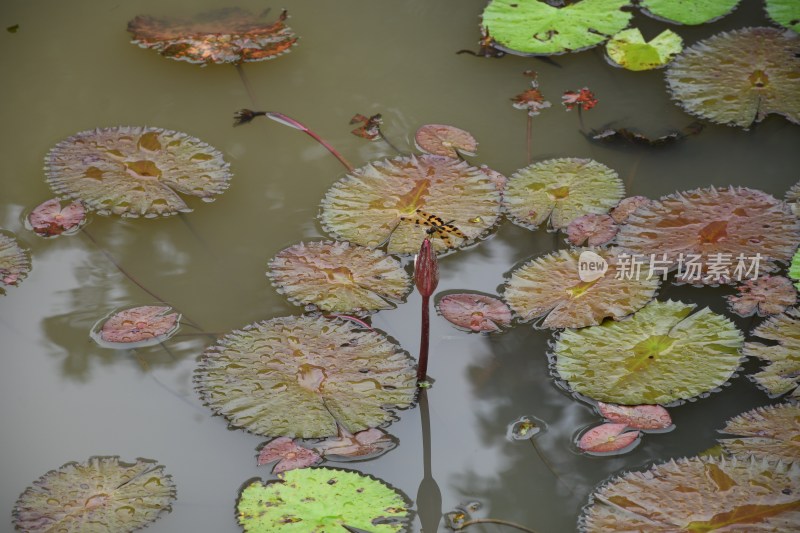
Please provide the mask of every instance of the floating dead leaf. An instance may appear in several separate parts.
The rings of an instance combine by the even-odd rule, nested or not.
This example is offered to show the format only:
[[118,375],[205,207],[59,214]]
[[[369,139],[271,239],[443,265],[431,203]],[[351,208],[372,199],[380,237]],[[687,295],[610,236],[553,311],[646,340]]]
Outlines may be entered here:
[[695,312],[696,305],[670,301],[653,301],[627,319],[616,322],[607,321],[600,325],[576,330],[566,330],[560,333],[553,352],[557,374],[576,392],[596,400],[624,405],[663,404],[690,399],[713,391],[728,381],[740,365],[743,335],[730,320],[705,308]]
[[630,447],[640,439],[640,431],[625,431],[629,427],[624,424],[610,423],[606,423],[590,429],[581,436],[578,442],[578,447],[585,452],[600,454],[616,452],[623,453]]
[[437,309],[442,316],[456,326],[474,332],[496,332],[510,325],[512,317],[511,311],[505,303],[498,298],[488,295],[476,293],[453,293],[442,296],[437,303]]
[[357,113],[350,121],[350,125],[357,124],[361,124],[360,126],[352,130],[351,133],[359,137],[372,141],[380,139],[382,135],[381,134],[380,127],[382,123],[382,114],[375,114],[368,117]]
[[282,250],[270,261],[267,275],[282,294],[298,305],[313,305],[324,311],[340,313],[362,313],[395,307],[395,303],[402,300],[411,291],[411,279],[398,260],[379,251],[344,242],[324,241],[297,244]]
[[225,8],[201,13],[190,19],[165,18],[161,19],[150,16],[137,16],[128,23],[128,30],[133,36],[132,43],[155,50],[164,57],[197,64],[254,62],[275,58],[289,51],[298,39],[291,29],[286,26],[287,12],[283,11],[276,22],[268,22],[246,10],[239,8]]
[[617,206],[612,209],[610,213],[611,216],[617,224],[622,224],[626,222],[632,213],[641,206],[648,205],[651,201],[650,199],[643,196],[635,196],[631,197],[625,198],[619,202]]
[[290,437],[280,437],[270,441],[265,445],[261,449],[257,459],[257,465],[261,466],[278,461],[272,471],[275,474],[295,469],[312,466],[322,461],[322,457],[315,451],[296,444]]
[[661,532],[693,531],[793,531],[800,525],[800,463],[771,463],[753,458],[747,460],[705,457],[692,457],[654,465],[643,472],[633,471],[613,479],[595,490],[579,521],[580,528],[587,533],[634,531]]
[[460,154],[471,156],[476,155],[478,143],[475,138],[467,131],[450,125],[434,124],[428,124],[420,127],[415,134],[415,146],[421,151],[429,154],[454,158],[459,158]]
[[741,187],[721,189],[712,187],[676,193],[639,207],[620,229],[616,241],[620,248],[642,260],[654,256],[663,271],[679,269],[676,280],[697,285],[727,283],[757,277],[760,273],[777,271],[777,262],[788,263],[800,238],[800,223],[785,203],[761,191]]
[[85,206],[101,215],[116,214],[129,217],[169,215],[192,211],[177,193],[198,197],[206,201],[213,201],[214,197],[227,189],[230,177],[229,164],[224,161],[220,152],[200,140],[182,133],[158,128],[122,126],[81,132],[57,144],[47,155],[45,166],[48,183],[56,194],[82,201]]
[[644,405],[628,406],[597,402],[598,410],[603,417],[611,422],[618,424],[623,424],[629,428],[641,430],[662,430],[672,427],[672,420],[667,410],[663,407],[659,405]]
[[428,236],[437,251],[461,247],[473,242],[485,235],[498,219],[500,210],[500,195],[494,184],[484,172],[462,161],[440,156],[424,155],[419,157],[398,157],[372,163],[357,169],[334,184],[323,199],[321,216],[323,227],[338,238],[373,248],[387,244],[388,253],[412,254],[418,251],[423,240]]
[[170,476],[164,473],[164,467],[153,461],[138,458],[134,464],[120,461],[118,457],[92,457],[83,463],[71,462],[45,474],[24,491],[16,502],[13,512],[13,519],[16,529],[30,533],[73,532],[103,532],[126,533],[145,527],[157,519],[162,512],[169,512],[176,493],[174,484]]
[[797,81],[800,76],[800,36],[793,32],[770,28],[746,28],[715,35],[688,48],[670,64],[666,73],[667,85],[672,95],[686,111],[716,123],[747,128],[773,113],[782,115],[794,123],[800,123],[800,93],[797,89]]
[[177,332],[181,315],[168,306],[139,306],[115,312],[109,317],[97,325],[91,336],[99,345],[110,348],[137,348],[159,344],[167,339]]
[[606,318],[619,319],[639,309],[653,298],[660,282],[657,277],[649,278],[645,271],[636,279],[617,278],[613,273],[618,268],[619,258],[616,249],[594,251],[601,260],[608,264],[608,272],[593,281],[582,281],[579,275],[579,263],[581,254],[587,250],[575,249],[569,251],[563,250],[533,259],[511,272],[511,278],[506,285],[503,298],[522,321],[526,322],[545,316],[541,326],[547,328],[583,327],[600,323]]
[[230,333],[204,353],[195,376],[199,391],[207,405],[215,412],[226,417],[233,427],[243,428],[257,435],[317,438],[338,435],[337,424],[352,433],[393,421],[392,409],[408,408],[414,400],[416,377],[413,359],[396,344],[377,331],[366,330],[347,320],[304,316],[275,318]]
[[570,222],[567,228],[567,236],[570,243],[574,245],[579,246],[586,244],[589,246],[600,246],[608,243],[613,240],[618,231],[618,227],[614,220],[610,215],[604,214],[588,214],[577,218]]
[[800,390],[798,386],[800,382],[800,310],[796,308],[790,308],[783,314],[771,317],[753,330],[752,336],[775,342],[768,344],[755,341],[747,342],[744,347],[744,355],[756,357],[768,363],[767,367],[750,377],[773,398],[791,392],[792,397],[800,396]]
[[338,437],[331,437],[313,445],[315,450],[327,459],[335,461],[358,461],[376,458],[384,454],[397,446],[397,441],[381,430],[376,428],[372,428],[359,432],[354,435],[341,428]]
[[728,295],[727,299],[731,310],[740,316],[752,316],[755,312],[759,316],[768,316],[783,313],[788,307],[793,306],[797,303],[797,292],[790,279],[780,276],[772,276],[766,275],[753,280],[747,280],[737,287],[739,295]]
[[15,286],[25,279],[31,268],[31,261],[29,252],[21,247],[13,234],[0,232],[0,295],[5,294],[2,286]]
[[693,122],[686,127],[679,131],[673,131],[657,137],[651,137],[633,129],[625,128],[612,128],[608,127],[600,130],[592,130],[587,136],[590,140],[608,143],[618,141],[630,144],[649,147],[657,147],[671,144],[675,142],[700,133],[704,128],[703,124],[699,122]]
[[32,230],[42,237],[54,237],[63,234],[75,233],[85,222],[86,218],[85,210],[81,201],[74,201],[62,208],[61,203],[58,199],[51,199],[34,208],[28,216],[27,220]]
[[800,461],[800,406],[796,404],[789,403],[777,405],[755,408],[729,420],[722,432],[740,437],[719,439],[723,447],[730,453],[744,459],[751,455],[763,456],[773,461],[796,462]]

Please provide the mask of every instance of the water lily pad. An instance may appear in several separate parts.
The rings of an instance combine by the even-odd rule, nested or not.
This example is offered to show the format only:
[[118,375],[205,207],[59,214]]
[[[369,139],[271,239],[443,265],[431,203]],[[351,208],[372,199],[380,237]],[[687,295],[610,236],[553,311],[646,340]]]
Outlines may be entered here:
[[693,313],[695,305],[672,301],[653,301],[629,318],[618,322],[609,321],[597,326],[575,330],[566,330],[561,333],[555,345],[556,370],[559,376],[567,382],[572,390],[596,400],[626,405],[663,404],[689,399],[712,391],[727,382],[738,368],[741,360],[742,334],[730,320],[705,308]]
[[605,423],[590,429],[581,436],[578,442],[578,446],[582,451],[598,454],[602,454],[615,452],[620,453],[633,445],[637,442],[641,435],[639,431],[626,431],[629,427],[625,424],[609,423]]
[[732,12],[737,6],[741,0],[692,0],[688,2],[684,0],[639,0],[639,6],[644,13],[652,17],[669,22],[688,25],[698,25],[716,20]]
[[746,412],[729,420],[722,432],[740,436],[735,438],[718,439],[723,447],[730,453],[742,458],[752,455],[764,456],[774,461],[796,462],[800,461],[800,407],[795,404],[783,404],[757,408]]
[[102,532],[125,533],[143,528],[155,521],[162,512],[171,510],[171,504],[175,499],[175,486],[170,476],[164,473],[164,467],[153,461],[138,459],[133,463],[121,462],[118,457],[92,457],[83,463],[71,462],[45,474],[22,493],[13,510],[14,524],[17,529],[28,533],[63,532],[67,533]]
[[32,230],[39,235],[46,238],[53,237],[63,234],[70,234],[75,232],[86,222],[86,214],[83,205],[80,201],[74,201],[63,207],[58,199],[50,199],[33,209],[26,219]]
[[728,303],[732,311],[741,316],[752,316],[755,312],[759,316],[768,316],[782,313],[789,307],[797,304],[797,292],[790,279],[780,276],[772,276],[766,275],[753,280],[748,280],[736,288],[740,294],[727,296]]
[[350,321],[303,316],[277,318],[255,324],[229,334],[205,352],[196,373],[198,389],[207,405],[227,418],[233,427],[243,428],[258,435],[317,438],[337,435],[337,423],[352,433],[387,423],[393,419],[390,409],[408,408],[414,399],[416,377],[413,360],[396,344],[376,331],[363,329]]
[[340,428],[340,435],[336,437],[331,437],[313,445],[314,449],[326,459],[336,461],[359,461],[376,458],[397,447],[397,441],[381,430],[376,428],[372,428],[359,432],[354,435]]
[[338,238],[373,248],[386,244],[388,253],[412,254],[418,251],[423,240],[429,236],[436,251],[461,247],[482,237],[497,221],[500,209],[500,196],[494,184],[484,172],[462,161],[440,156],[425,155],[418,157],[400,157],[371,163],[354,171],[334,184],[323,199],[321,219],[324,227]]
[[325,241],[319,242],[301,243],[282,250],[270,261],[267,275],[282,294],[298,305],[312,304],[323,311],[340,312],[368,312],[395,307],[395,303],[403,299],[411,291],[411,279],[398,260],[378,251],[344,242]]
[[262,466],[270,463],[277,462],[273,468],[272,472],[276,474],[295,469],[309,467],[322,461],[322,457],[315,451],[296,444],[290,437],[279,437],[269,442],[261,449],[257,459],[258,466]]
[[642,472],[637,471],[629,472],[606,483],[595,490],[579,522],[582,530],[588,533],[633,531],[662,532],[693,531],[794,531],[800,526],[800,464],[771,463],[753,458],[747,460],[706,457],[692,457],[654,465]]
[[[792,279],[796,280],[800,280],[800,253],[800,248],[798,248],[793,257],[790,266],[789,271],[789,275]],[[800,289],[800,281],[794,284],[799,291]]]
[[499,331],[510,324],[512,317],[511,311],[503,301],[493,296],[476,293],[453,293],[442,296],[437,303],[437,309],[442,316],[456,326],[475,332],[494,332]]
[[608,243],[613,240],[619,229],[613,218],[609,215],[605,214],[588,214],[577,218],[570,222],[567,228],[567,237],[570,243],[574,245],[579,246],[586,244],[589,246],[600,246]]
[[720,33],[688,48],[671,63],[666,73],[666,79],[670,92],[686,111],[716,123],[747,128],[772,113],[782,115],[794,123],[800,123],[800,92],[796,89],[800,76],[800,36],[790,31],[760,27]]
[[658,277],[648,278],[646,270],[636,279],[617,278],[615,274],[619,261],[616,250],[595,250],[598,260],[608,265],[608,272],[593,281],[582,281],[579,272],[581,257],[586,250],[575,249],[568,251],[563,250],[533,259],[513,271],[503,294],[503,298],[522,321],[530,321],[545,316],[541,326],[547,328],[582,327],[598,324],[608,317],[619,319],[639,309],[652,299],[659,284]]
[[13,234],[0,232],[0,295],[5,294],[2,286],[16,286],[26,277],[31,268],[31,261],[29,252],[21,247]]
[[618,225],[627,221],[631,214],[633,214],[640,206],[647,205],[652,201],[648,198],[643,196],[634,196],[625,198],[618,203],[618,205],[611,210],[610,215]]
[[139,306],[115,312],[108,318],[97,325],[91,336],[102,346],[112,348],[137,348],[159,344],[177,332],[181,315],[168,306]]
[[246,533],[296,533],[345,531],[344,525],[375,533],[396,533],[408,531],[410,526],[410,504],[402,494],[379,479],[352,471],[326,468],[309,468],[286,472],[280,475],[278,480],[263,483],[259,480],[254,481],[243,488],[237,503],[237,518]]
[[415,134],[415,142],[417,149],[426,153],[436,155],[455,158],[458,158],[460,153],[465,155],[472,156],[476,154],[478,144],[475,138],[467,131],[453,126],[437,124],[428,124],[420,127]]
[[800,32],[800,4],[794,0],[766,0],[765,7],[767,15],[776,23],[799,34]]
[[504,206],[512,222],[531,229],[537,228],[540,224],[549,219],[552,227],[558,229],[565,229],[572,220],[587,214],[605,214],[624,197],[624,187],[616,172],[602,164],[589,159],[563,158],[549,160],[533,164],[517,171],[509,178],[503,199]]
[[791,307],[786,313],[771,317],[753,330],[752,335],[772,342],[765,344],[757,341],[747,342],[744,348],[744,355],[756,357],[768,363],[764,369],[750,377],[771,396],[779,396],[790,392],[793,397],[800,396],[800,390],[798,386],[800,382],[800,310]]
[[777,270],[777,262],[788,263],[800,238],[800,223],[785,203],[761,191],[741,187],[721,189],[711,187],[673,194],[639,208],[621,228],[617,236],[617,244],[631,254],[647,260],[654,255],[666,270],[678,270],[678,280],[698,285],[736,282],[754,278],[763,273]]
[[528,440],[539,434],[545,426],[544,423],[532,416],[528,415],[523,415],[508,426],[506,435],[507,439],[512,441],[517,440]]
[[609,60],[615,65],[634,71],[640,71],[660,68],[666,65],[678,54],[683,50],[683,41],[679,35],[669,30],[665,30],[650,41],[645,41],[641,32],[637,27],[618,32],[606,45],[606,50]]
[[621,9],[630,5],[628,0],[585,0],[561,7],[555,7],[543,1],[535,0],[492,0],[485,9],[482,15],[482,23],[484,30],[493,40],[493,46],[509,53],[520,55],[549,55],[582,50],[598,45],[627,26],[632,14]]
[[171,59],[201,64],[254,62],[272,59],[289,51],[298,39],[291,29],[286,26],[287,11],[282,12],[277,21],[269,22],[241,8],[226,8],[198,14],[191,19],[157,18],[150,16],[138,16],[128,23],[128,30],[133,36],[132,42],[143,48],[150,48]]
[[82,201],[86,207],[102,215],[115,214],[129,217],[169,215],[192,211],[177,193],[198,197],[210,202],[227,188],[230,177],[229,164],[224,161],[220,152],[198,139],[179,132],[156,128],[120,126],[81,132],[57,144],[47,155],[45,166],[48,183],[56,194]]
[[603,417],[611,422],[624,425],[629,428],[644,430],[663,430],[669,428],[673,425],[672,420],[667,410],[663,407],[659,405],[645,405],[629,406],[610,404],[602,402],[597,402],[599,412]]

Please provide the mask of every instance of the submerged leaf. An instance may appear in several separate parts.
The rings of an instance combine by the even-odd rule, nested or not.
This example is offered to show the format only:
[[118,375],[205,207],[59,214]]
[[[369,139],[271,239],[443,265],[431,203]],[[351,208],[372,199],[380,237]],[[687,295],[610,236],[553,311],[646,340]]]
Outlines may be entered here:
[[31,261],[29,252],[21,247],[17,242],[13,234],[0,232],[0,295],[5,293],[2,286],[15,286],[25,279],[31,268]]
[[616,172],[602,164],[589,159],[563,158],[548,160],[530,165],[514,173],[508,181],[503,199],[504,205],[512,222],[527,228],[534,229],[549,218],[551,227],[558,229],[566,228],[572,220],[586,214],[604,214],[624,197],[624,187]]
[[262,466],[277,461],[277,463],[271,471],[276,474],[295,469],[309,467],[321,461],[322,457],[315,451],[296,444],[290,437],[279,437],[269,442],[261,449],[257,459],[258,466]]
[[557,340],[553,353],[556,359],[555,369],[560,377],[567,382],[572,390],[596,400],[626,405],[661,404],[690,399],[714,390],[727,382],[738,368],[741,360],[742,334],[730,320],[705,308],[693,313],[695,305],[672,301],[653,301],[629,318],[618,322],[608,321],[600,325],[581,329],[563,331]]
[[34,232],[43,237],[54,237],[66,233],[66,234],[73,233],[79,229],[85,222],[86,218],[85,210],[81,201],[75,201],[62,208],[61,203],[58,199],[51,199],[34,208],[28,216],[27,220]]
[[476,293],[451,293],[441,297],[437,303],[438,311],[443,317],[456,326],[475,332],[494,332],[499,331],[504,327],[509,326],[512,318],[511,309],[501,300],[492,296]]
[[458,158],[460,154],[471,156],[476,154],[478,144],[476,140],[468,131],[447,125],[437,124],[422,125],[416,132],[415,137],[415,142],[417,149],[429,154],[454,158]]
[[352,433],[387,423],[393,419],[391,409],[407,408],[413,402],[415,391],[415,371],[412,359],[393,342],[378,332],[361,328],[349,321],[307,317],[276,318],[255,324],[229,334],[205,352],[196,373],[198,388],[205,402],[213,411],[226,417],[233,427],[239,427],[258,435],[317,438],[337,435],[337,423]]
[[769,364],[763,369],[750,377],[771,396],[775,397],[790,392],[792,396],[800,395],[798,387],[800,383],[800,310],[796,308],[789,308],[784,314],[771,317],[753,330],[752,336],[777,342],[768,345],[760,342],[753,341],[745,343],[744,350],[745,355],[759,358]]
[[286,24],[287,12],[283,11],[276,22],[268,22],[242,8],[225,8],[199,14],[191,19],[158,19],[151,16],[138,16],[128,23],[128,30],[133,36],[132,42],[143,48],[152,48],[167,58],[199,64],[252,62],[271,59],[288,52],[298,39]]
[[82,201],[87,208],[103,215],[116,214],[128,217],[170,215],[191,211],[178,193],[199,197],[210,202],[227,188],[230,177],[229,164],[224,161],[220,152],[198,139],[179,132],[156,128],[120,126],[81,132],[57,144],[47,155],[45,167],[48,183],[56,194]]
[[639,6],[644,13],[657,19],[680,24],[691,25],[698,25],[716,20],[732,12],[737,6],[741,0],[692,0],[690,5],[683,0],[639,0]]
[[92,332],[92,337],[102,346],[112,348],[129,348],[149,346],[161,343],[177,332],[181,315],[177,312],[171,313],[172,308],[168,306],[139,306],[116,312],[100,324],[98,329]]
[[800,406],[793,404],[783,404],[753,409],[731,419],[721,432],[741,436],[736,438],[719,439],[720,443],[728,452],[744,459],[749,455],[756,455],[763,456],[773,461],[796,462],[800,461]]
[[726,296],[732,311],[741,316],[749,316],[757,313],[759,317],[783,313],[789,307],[797,304],[797,292],[790,279],[780,276],[771,276],[767,275],[754,280],[748,280],[738,287],[739,296],[733,295]]
[[45,474],[24,491],[17,501],[13,510],[14,524],[18,530],[30,533],[62,532],[67,533],[104,532],[125,533],[143,528],[156,520],[163,511],[170,511],[176,492],[171,476],[165,474],[163,466],[144,459],[137,459],[135,463],[121,462],[118,457],[91,457],[84,463],[71,462]]
[[583,50],[600,44],[627,26],[632,14],[621,9],[629,5],[629,0],[585,0],[561,7],[555,7],[538,0],[492,0],[485,9],[482,15],[482,25],[486,34],[491,36],[494,46],[512,54],[523,55],[550,55]]
[[606,45],[607,57],[612,64],[634,71],[640,71],[660,68],[666,65],[678,54],[683,50],[683,41],[679,35],[669,30],[665,30],[650,41],[645,41],[641,31],[637,28],[631,28],[620,32],[610,39]]
[[608,243],[613,240],[617,233],[619,228],[612,217],[606,214],[587,214],[572,220],[567,228],[567,236],[570,243],[574,245],[579,246],[586,244],[589,246],[600,246]]
[[581,450],[592,453],[603,453],[618,452],[629,447],[639,439],[640,435],[640,431],[624,431],[629,427],[624,424],[610,423],[606,423],[601,425],[594,427],[582,435],[578,442],[578,446]]
[[796,89],[800,76],[800,36],[790,31],[760,27],[720,33],[690,47],[671,63],[665,76],[670,92],[686,111],[717,123],[748,128],[772,113],[781,114],[793,123],[800,123],[800,92]]
[[667,410],[663,407],[659,405],[645,405],[627,406],[597,402],[599,412],[606,419],[614,423],[623,424],[629,428],[643,430],[662,430],[672,427],[672,420]]
[[237,501],[238,521],[246,533],[315,532],[327,532],[344,531],[344,526],[362,529],[371,533],[396,533],[408,531],[410,517],[409,504],[401,493],[381,480],[356,472],[325,467],[294,470],[281,474],[278,480],[263,483],[259,480],[254,481],[243,488]]
[[776,23],[799,34],[800,32],[800,4],[795,0],[766,0],[765,7],[767,15]]
[[338,238],[373,248],[387,244],[388,253],[412,254],[418,251],[423,240],[429,236],[436,251],[462,247],[482,237],[498,220],[500,209],[500,195],[494,184],[484,172],[462,161],[440,156],[425,155],[418,157],[398,157],[372,163],[357,169],[334,184],[323,199],[321,216],[323,227]]
[[299,305],[313,304],[321,310],[340,313],[351,312],[366,312],[394,308],[394,302],[402,300],[411,289],[411,279],[398,260],[378,251],[344,242],[324,241],[297,244],[282,250],[270,261],[267,275],[280,292],[286,295],[289,300]]
[[633,531],[662,532],[690,531],[695,532],[726,531],[795,531],[800,524],[800,464],[772,463],[755,459],[732,459],[704,457],[674,460],[651,466],[648,470],[629,472],[606,483],[595,490],[580,520],[581,530],[589,533]]

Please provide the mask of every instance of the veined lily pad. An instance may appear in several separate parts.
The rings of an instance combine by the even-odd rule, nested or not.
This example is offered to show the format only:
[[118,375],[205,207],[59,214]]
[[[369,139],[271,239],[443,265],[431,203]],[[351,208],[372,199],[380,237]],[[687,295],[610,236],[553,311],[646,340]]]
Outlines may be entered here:
[[587,328],[563,331],[556,342],[554,353],[558,375],[567,382],[572,390],[596,400],[626,405],[663,404],[689,399],[713,390],[727,382],[740,365],[743,335],[730,320],[705,308],[692,314],[695,305],[672,301],[653,301],[629,318],[618,322],[608,322]]
[[680,36],[670,30],[665,30],[650,41],[645,41],[641,32],[637,27],[618,32],[606,45],[606,51],[611,62],[616,65],[632,71],[638,71],[649,70],[662,67],[669,63],[673,58],[683,50],[683,41]]
[[290,437],[279,437],[267,443],[264,446],[260,451],[257,460],[258,467],[274,462],[278,461],[272,470],[275,474],[295,469],[308,467],[322,461],[322,457],[315,451],[297,444]]
[[8,234],[0,232],[0,295],[5,294],[2,286],[16,286],[26,277],[31,268],[30,254],[18,244],[13,234]]
[[308,317],[277,318],[255,324],[229,334],[205,352],[196,373],[198,388],[207,405],[227,418],[233,427],[241,427],[257,435],[317,438],[337,435],[337,423],[352,433],[387,423],[393,419],[390,409],[408,408],[415,398],[415,371],[413,361],[400,347],[378,332],[362,329],[350,321]]
[[800,527],[800,463],[773,463],[753,458],[747,460],[706,457],[692,457],[655,465],[643,472],[629,472],[604,484],[595,491],[579,522],[581,531],[588,533],[635,531],[646,531],[651,533],[685,531],[794,531]]
[[471,156],[476,154],[478,144],[475,138],[467,131],[453,126],[437,124],[428,124],[420,127],[415,134],[415,142],[416,146],[419,150],[430,154],[454,158],[458,158],[460,153]]
[[[619,262],[616,250],[596,250],[592,252],[586,250],[577,249],[568,251],[562,250],[534,259],[513,271],[504,291],[503,298],[524,322],[546,316],[541,327],[549,328],[582,327],[598,324],[608,317],[619,319],[641,308],[652,299],[659,284],[657,276],[649,279],[646,271],[631,279],[617,278],[615,274]],[[593,281],[582,281],[579,272],[579,263],[587,258],[584,253],[597,255],[596,260],[609,266],[606,273]]]
[[632,14],[621,9],[629,5],[629,0],[585,0],[558,8],[538,0],[492,0],[485,9],[482,15],[482,24],[486,32],[493,40],[493,46],[509,53],[520,55],[549,55],[582,50],[598,45],[627,26]]
[[759,316],[765,316],[783,313],[788,307],[793,306],[797,303],[797,292],[790,279],[780,276],[773,276],[768,275],[752,280],[747,280],[737,288],[739,295],[731,295],[727,297],[731,310],[741,316],[749,316],[755,313]]
[[775,397],[790,392],[793,397],[800,396],[800,390],[798,386],[800,382],[800,310],[791,307],[786,313],[774,316],[762,323],[752,332],[753,336],[778,343],[767,345],[756,341],[746,343],[744,349],[744,355],[756,357],[768,363],[767,367],[750,377],[771,396]]
[[592,428],[582,435],[578,441],[578,447],[586,452],[597,454],[622,453],[628,449],[633,447],[634,443],[638,444],[641,433],[638,431],[625,431],[629,427],[625,424],[611,423],[605,423]]
[[619,229],[613,218],[607,214],[588,214],[577,218],[571,221],[567,228],[567,237],[570,243],[574,245],[579,246],[586,244],[589,246],[600,246],[608,243],[613,240]]
[[649,198],[642,196],[633,196],[622,199],[611,211],[610,215],[618,225],[627,221],[630,216],[641,206],[650,204],[651,200]]
[[800,4],[794,0],[765,0],[765,7],[767,15],[776,23],[799,34],[800,32]]
[[189,20],[171,19],[159,19],[149,16],[138,16],[129,22],[128,31],[133,34],[132,42],[143,48],[152,48],[167,58],[199,64],[252,62],[272,59],[288,52],[298,39],[292,30],[285,25],[286,11],[274,22],[266,22],[262,18],[240,8],[225,8],[200,14]]
[[461,247],[480,238],[497,222],[500,209],[500,195],[494,184],[484,172],[462,161],[440,156],[425,155],[418,157],[398,157],[369,164],[356,170],[333,185],[322,202],[322,223],[325,228],[339,238],[373,248],[386,244],[388,253],[412,254],[418,251],[423,240],[429,236],[436,251]]
[[121,462],[118,457],[92,457],[82,463],[71,462],[45,474],[24,491],[17,501],[13,512],[16,529],[29,533],[81,533],[92,532],[125,533],[143,528],[156,520],[162,511],[170,511],[176,492],[171,476],[164,474],[164,466],[140,458],[134,463]]
[[378,428],[372,428],[359,432],[354,435],[340,428],[340,435],[336,437],[331,437],[313,445],[314,449],[326,459],[341,462],[366,460],[375,458],[384,454],[397,446],[397,441]]
[[659,405],[647,405],[627,406],[597,402],[598,410],[603,417],[611,422],[624,425],[629,428],[644,430],[663,430],[669,428],[673,425],[672,420],[667,410],[663,407]]
[[475,332],[496,332],[510,325],[512,317],[511,311],[505,303],[496,297],[475,293],[453,293],[442,296],[437,303],[437,309],[444,318],[456,326]]
[[375,250],[342,242],[321,242],[301,243],[282,250],[270,262],[268,276],[281,293],[285,294],[289,300],[300,305],[313,304],[323,311],[340,312],[366,312],[393,308],[395,302],[404,298],[411,291],[411,278],[396,259]]
[[666,80],[671,94],[687,112],[718,123],[748,128],[755,122],[759,122],[772,113],[781,114],[793,123],[800,123],[800,92],[797,88],[800,77],[800,36],[790,31],[762,27],[742,29],[715,35],[688,48],[672,62],[666,73]]
[[237,520],[246,533],[297,533],[346,531],[343,526],[348,526],[373,533],[398,533],[408,531],[410,518],[409,503],[403,495],[379,479],[355,472],[321,467],[293,470],[279,475],[279,479],[263,483],[259,480],[254,481],[243,488],[237,503]]
[[80,201],[74,201],[63,207],[58,199],[51,199],[34,208],[28,216],[27,221],[33,231],[39,235],[47,238],[76,232],[86,221],[85,209]]
[[787,462],[800,462],[800,456],[800,407],[796,404],[783,404],[753,409],[729,420],[722,432],[740,436],[736,438],[719,439],[723,447],[730,453],[742,458],[752,455],[764,456],[771,460],[779,460]]
[[99,323],[91,335],[97,343],[104,347],[113,348],[137,348],[159,344],[177,332],[181,315],[177,312],[169,313],[173,309],[168,306],[139,306],[115,312],[105,320]]
[[589,159],[563,158],[549,160],[533,164],[517,171],[508,180],[503,198],[504,206],[512,222],[533,230],[549,218],[551,227],[558,229],[566,228],[572,220],[587,214],[605,214],[624,197],[624,187],[616,172],[602,164]]
[[660,20],[687,25],[698,25],[716,20],[732,12],[737,6],[741,0],[688,0],[639,0],[639,6],[644,13]]
[[230,177],[229,164],[224,161],[220,152],[198,139],[179,132],[156,128],[120,126],[81,132],[57,144],[47,155],[45,167],[48,183],[56,194],[82,201],[89,208],[102,215],[115,214],[129,217],[169,215],[192,211],[177,193],[199,197],[210,202],[227,188]]
[[673,194],[640,207],[621,228],[617,236],[617,244],[631,254],[648,261],[653,255],[666,270],[679,269],[678,280],[695,284],[729,283],[755,278],[761,273],[774,271],[778,268],[776,262],[788,263],[800,238],[800,223],[785,203],[761,191],[745,188],[716,189],[712,187]]

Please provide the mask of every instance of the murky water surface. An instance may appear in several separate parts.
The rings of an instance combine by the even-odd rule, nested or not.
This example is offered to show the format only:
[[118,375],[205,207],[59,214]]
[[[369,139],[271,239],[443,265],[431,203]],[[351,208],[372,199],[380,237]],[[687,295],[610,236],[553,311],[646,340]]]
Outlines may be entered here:
[[[234,66],[200,67],[168,60],[130,44],[125,24],[137,14],[178,15],[226,5],[218,0],[179,2],[38,1],[7,0],[0,8],[0,27],[19,25],[17,33],[0,32],[3,126],[0,130],[0,227],[14,231],[34,255],[31,276],[0,299],[0,454],[0,531],[11,531],[10,512],[20,492],[47,470],[94,455],[152,458],[164,463],[178,485],[178,503],[153,529],[162,532],[239,531],[233,511],[239,487],[248,479],[270,475],[255,464],[256,447],[266,439],[227,429],[225,419],[211,416],[193,391],[192,371],[208,340],[187,326],[165,346],[123,352],[100,348],[88,336],[95,322],[117,307],[153,303],[153,299],[119,273],[100,249],[82,235],[43,241],[22,227],[23,214],[52,195],[43,179],[42,158],[53,144],[81,130],[112,125],[147,125],[184,131],[221,149],[235,174],[230,189],[213,204],[194,202],[195,211],[182,219],[136,220],[96,217],[87,228],[96,241],[142,284],[183,311],[208,332],[223,333],[259,320],[301,312],[273,290],[265,278],[266,262],[279,250],[298,241],[325,237],[316,219],[321,197],[342,172],[338,162],[303,134],[267,120],[233,129],[232,112],[253,105]],[[533,121],[534,158],[591,157],[619,171],[629,194],[655,197],[692,187],[730,184],[754,186],[780,197],[798,179],[800,128],[774,116],[751,131],[715,126],[684,142],[657,149],[590,144],[578,129],[578,115],[560,110],[561,92],[590,86],[601,102],[583,117],[594,128],[613,122],[657,136],[694,120],[668,99],[661,72],[633,73],[609,67],[598,50],[544,60],[510,57],[495,61],[455,53],[475,46],[483,0],[287,2],[291,25],[302,39],[287,57],[243,67],[260,108],[281,111],[307,123],[357,164],[393,154],[383,143],[369,143],[350,134],[349,119],[354,113],[384,113],[384,133],[404,151],[413,151],[413,132],[424,123],[449,123],[471,131],[481,143],[476,161],[508,174],[525,165],[525,113],[512,108],[508,99],[528,87],[522,71],[537,69],[543,94],[555,105]],[[672,409],[676,430],[646,438],[631,454],[601,458],[577,454],[573,435],[599,419],[590,409],[558,388],[550,376],[546,354],[552,335],[524,325],[492,338],[468,334],[433,316],[430,373],[437,381],[429,393],[433,474],[441,489],[444,512],[465,501],[480,500],[485,515],[519,522],[544,533],[571,532],[592,488],[609,476],[656,460],[695,454],[713,445],[718,431],[731,416],[770,400],[743,376],[712,397]],[[485,243],[440,260],[441,291],[463,288],[493,293],[516,263],[554,249],[553,234],[534,233],[504,222]],[[389,427],[401,446],[375,461],[347,465],[382,478],[415,499],[423,472],[419,409],[412,409]],[[413,294],[406,305],[374,316],[374,324],[417,353],[419,298]],[[677,29],[689,43],[722,30],[766,24],[759,1],[745,0],[736,13],[710,25]],[[528,441],[507,440],[507,425],[527,414],[547,424],[535,441],[561,479],[556,479]],[[726,290],[665,287],[659,297],[695,301],[724,313]],[[635,21],[650,37],[667,26],[637,14]],[[245,0],[241,6],[259,12],[265,3]]]

